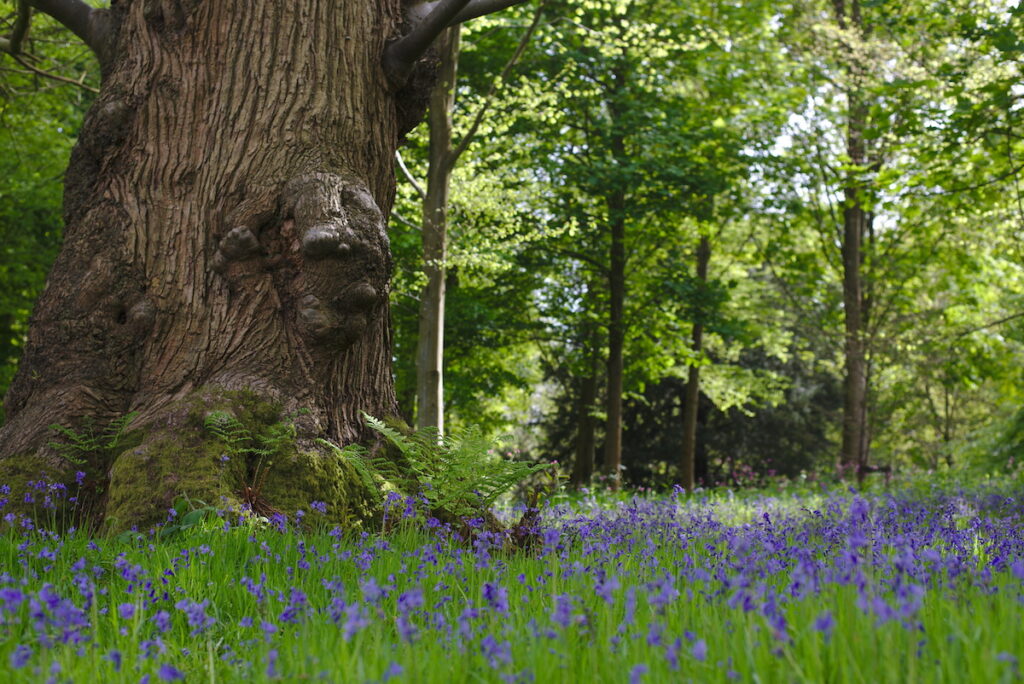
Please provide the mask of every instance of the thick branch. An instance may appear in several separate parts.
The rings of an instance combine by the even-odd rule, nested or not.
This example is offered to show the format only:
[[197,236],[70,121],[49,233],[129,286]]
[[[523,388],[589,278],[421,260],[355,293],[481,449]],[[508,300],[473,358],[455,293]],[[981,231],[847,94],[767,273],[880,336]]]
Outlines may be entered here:
[[494,13],[512,6],[525,2],[527,0],[471,0],[462,11],[457,14],[455,18],[451,23],[454,24],[463,22],[488,14]]
[[426,51],[438,35],[446,28],[480,16],[496,12],[511,6],[525,2],[527,0],[436,0],[432,2],[424,2],[411,6],[408,18],[415,23],[409,33],[385,47],[382,63],[389,80],[398,87],[404,84],[415,63]]
[[425,18],[417,22],[405,36],[389,44],[385,49],[383,56],[383,67],[388,78],[394,85],[403,84],[411,71],[414,64],[427,50],[435,39],[469,3],[469,0],[440,0]]
[[109,25],[108,14],[106,10],[94,9],[80,0],[27,0],[30,5],[54,18],[82,40],[95,53],[102,63],[106,61],[108,46]]

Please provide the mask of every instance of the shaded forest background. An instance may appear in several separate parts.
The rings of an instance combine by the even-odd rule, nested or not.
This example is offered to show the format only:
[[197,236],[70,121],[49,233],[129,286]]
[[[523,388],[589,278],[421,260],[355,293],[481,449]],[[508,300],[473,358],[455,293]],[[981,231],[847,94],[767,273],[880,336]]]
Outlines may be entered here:
[[[433,117],[411,133],[396,162],[400,194],[388,229],[396,264],[392,290],[395,378],[402,410],[411,423],[418,413],[416,364],[422,302],[432,273],[444,283],[444,420],[449,431],[479,424],[488,434],[512,434],[509,448],[522,458],[557,460],[582,483],[611,463],[609,410],[622,398],[621,465],[626,485],[665,487],[680,481],[685,406],[696,408],[696,476],[704,485],[758,483],[775,476],[831,476],[839,459],[851,338],[862,346],[866,380],[866,445],[873,465],[934,470],[1019,470],[1024,441],[1022,370],[1024,355],[1024,199],[1020,176],[1024,166],[1024,9],[1007,2],[763,2],[551,1],[476,20],[461,30],[459,49],[440,55],[458,75],[446,108],[453,154],[444,258],[425,259],[423,235]],[[61,242],[61,178],[82,117],[99,83],[89,51],[39,15],[20,57],[0,56],[0,393],[14,375],[32,307]],[[852,338],[848,327],[849,212],[863,210],[856,260],[864,319]],[[17,16],[14,3],[0,1],[0,35],[10,34]],[[615,379],[616,333],[621,344],[621,382]],[[700,396],[686,398],[698,368]]]

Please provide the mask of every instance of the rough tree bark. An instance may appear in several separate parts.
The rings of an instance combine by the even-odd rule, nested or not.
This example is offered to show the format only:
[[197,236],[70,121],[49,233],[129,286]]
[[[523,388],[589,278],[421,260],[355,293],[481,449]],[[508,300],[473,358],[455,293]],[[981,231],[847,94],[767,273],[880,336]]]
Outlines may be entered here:
[[[695,364],[689,367],[682,408],[683,433],[682,438],[682,451],[680,463],[681,484],[686,491],[693,491],[695,484],[695,463],[697,439],[698,409],[700,392],[699,387],[700,377],[699,366]],[[711,255],[710,241],[707,235],[702,235],[698,244],[696,273],[699,284],[704,285],[707,280],[707,273]],[[692,350],[698,355],[702,350],[704,324],[699,316],[693,327],[691,341]]]
[[92,10],[77,0],[36,0],[31,4],[67,25],[99,55],[103,74],[102,90],[87,115],[67,173],[65,192],[65,242],[34,312],[22,365],[5,399],[8,421],[0,433],[0,479],[13,484],[42,472],[64,479],[74,470],[51,446],[51,425],[102,424],[132,413],[133,447],[120,453],[97,454],[88,467],[92,509],[119,526],[155,522],[178,493],[233,502],[255,475],[253,463],[223,464],[224,449],[203,427],[212,410],[227,411],[256,436],[283,420],[295,423],[295,438],[269,469],[262,496],[286,512],[321,499],[339,516],[364,514],[366,502],[354,475],[314,440],[322,437],[343,444],[368,438],[360,412],[382,417],[396,413],[390,366],[388,294],[391,260],[385,226],[394,196],[393,156],[402,134],[420,119],[431,82],[429,60],[419,60],[439,30],[454,21],[513,3],[451,0],[416,5],[421,15],[404,15],[399,0],[246,0],[119,0],[108,10]]

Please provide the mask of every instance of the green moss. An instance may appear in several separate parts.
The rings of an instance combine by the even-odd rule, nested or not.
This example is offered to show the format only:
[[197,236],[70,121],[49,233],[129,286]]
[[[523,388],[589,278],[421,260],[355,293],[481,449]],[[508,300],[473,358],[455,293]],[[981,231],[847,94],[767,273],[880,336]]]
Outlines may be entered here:
[[[325,449],[305,448],[277,404],[260,399],[255,392],[203,388],[172,407],[160,421],[161,431],[149,434],[139,447],[121,453],[111,470],[110,493],[106,514],[108,529],[119,530],[136,525],[140,530],[164,520],[175,499],[181,495],[221,508],[239,507],[243,502],[242,491],[247,487],[257,491],[260,501],[292,517],[298,509],[310,513],[310,502],[321,501],[328,505],[328,521],[352,529],[380,515],[373,505],[375,497],[367,491],[353,468]],[[233,444],[222,439],[206,422],[216,414],[230,418],[235,433],[245,437]]]
[[221,460],[223,452],[220,444],[193,428],[188,436],[178,433],[155,435],[136,448],[122,453],[117,459],[111,471],[108,502],[106,510],[106,525],[112,532],[135,526],[142,530],[166,519],[168,510],[178,496],[183,495],[210,505],[226,508],[238,502],[237,494],[244,476],[244,464]]
[[324,502],[327,506],[327,519],[340,524],[345,529],[359,529],[380,517],[380,510],[372,493],[368,491],[353,466],[335,455],[325,451],[298,451],[274,461],[269,470],[260,495],[272,506],[291,516],[299,509],[310,514],[310,503],[316,501]]

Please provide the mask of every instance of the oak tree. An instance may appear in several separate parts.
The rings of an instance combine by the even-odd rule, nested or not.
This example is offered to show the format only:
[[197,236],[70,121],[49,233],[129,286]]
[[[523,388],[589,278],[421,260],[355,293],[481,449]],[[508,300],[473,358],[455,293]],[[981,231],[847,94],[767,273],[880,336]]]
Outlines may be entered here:
[[[22,364],[4,400],[8,421],[0,433],[0,479],[14,483],[45,471],[56,478],[72,478],[74,469],[52,444],[54,422],[75,429],[106,425],[130,415],[131,449],[92,456],[83,504],[121,526],[156,520],[179,492],[214,501],[259,487],[270,503],[288,511],[322,499],[340,513],[359,506],[359,484],[317,438],[343,444],[367,438],[361,412],[383,417],[395,414],[387,299],[391,260],[385,226],[394,196],[393,156],[404,135],[421,119],[437,66],[429,46],[446,27],[515,4],[515,0],[438,0],[430,2],[332,0],[203,2],[199,0],[112,0],[110,8],[96,9],[78,0],[31,0],[20,7],[49,14],[86,43],[99,59],[103,83],[81,129],[65,178],[63,246],[34,311]],[[284,421],[294,426],[290,445],[277,447],[274,466],[228,462],[222,443],[204,425],[226,412],[258,442]],[[17,56],[29,27],[27,19],[0,43],[1,50]]]

